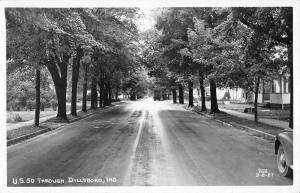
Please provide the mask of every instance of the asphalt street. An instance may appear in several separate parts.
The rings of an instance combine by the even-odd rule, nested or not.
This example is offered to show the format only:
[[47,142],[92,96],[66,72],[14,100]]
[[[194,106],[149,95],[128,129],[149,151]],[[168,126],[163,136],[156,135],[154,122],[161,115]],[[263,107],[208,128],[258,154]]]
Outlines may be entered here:
[[145,99],[147,100],[122,102],[110,108],[106,109],[91,116],[58,129],[7,148],[7,186],[117,186],[122,185],[149,186],[169,186],[194,185],[198,186],[223,185],[292,185],[292,179],[279,176],[277,170],[273,144],[263,139],[252,136],[244,131],[239,130],[233,127],[227,126],[186,110],[181,106],[172,104],[168,101],[153,101],[153,99]]

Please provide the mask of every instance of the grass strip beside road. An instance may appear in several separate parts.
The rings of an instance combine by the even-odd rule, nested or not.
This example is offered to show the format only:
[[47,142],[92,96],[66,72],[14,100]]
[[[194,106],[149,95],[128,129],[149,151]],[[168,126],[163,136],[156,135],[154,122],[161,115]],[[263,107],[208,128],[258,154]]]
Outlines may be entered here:
[[238,117],[228,114],[224,112],[217,113],[213,114],[209,114],[209,111],[202,112],[199,107],[196,107],[192,108],[193,111],[200,114],[205,115],[208,117],[209,117],[214,120],[219,121],[230,124],[231,125],[237,127],[242,126],[240,125],[250,128],[252,128],[259,131],[267,133],[271,135],[276,135],[284,129],[281,128],[272,126],[262,123],[255,123],[254,120],[249,120]]
[[[71,123],[80,119],[87,117],[96,112],[107,108],[113,106],[113,105],[102,108],[94,109],[90,109],[86,112],[80,111],[77,114],[77,116],[73,116],[69,114],[66,116],[68,116],[68,120],[64,120],[58,119],[55,117],[48,120],[39,124],[41,125],[37,127],[33,125],[26,126],[11,130],[7,130],[7,144],[10,145],[22,141],[40,134],[44,133],[43,131],[47,132],[58,128],[69,123]],[[16,140],[15,142],[13,141]]]
[[77,116],[77,117],[69,115],[68,116],[68,120],[59,120],[55,117],[56,118],[52,118],[42,123],[38,126],[31,125],[22,127],[16,129],[8,130],[7,133],[7,140],[15,139],[16,138],[33,133],[37,132],[41,130],[47,129],[53,130],[74,120],[82,118],[80,117],[82,116]]
[[[258,108],[259,119],[260,118],[275,119],[287,122],[289,121],[290,111],[289,109],[283,109],[285,110],[272,108],[263,107],[265,108],[259,107]],[[218,104],[219,108],[237,111],[237,112],[244,113],[245,108],[254,108],[254,106],[250,104],[235,104],[231,103],[229,104]],[[254,116],[254,112],[249,112],[245,114],[249,114]]]

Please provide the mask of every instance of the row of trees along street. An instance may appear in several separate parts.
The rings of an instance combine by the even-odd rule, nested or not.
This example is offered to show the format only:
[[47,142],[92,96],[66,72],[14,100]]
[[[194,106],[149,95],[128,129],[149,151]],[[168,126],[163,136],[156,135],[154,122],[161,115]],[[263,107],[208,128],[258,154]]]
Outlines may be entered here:
[[[77,88],[79,80],[83,81],[82,92],[82,111],[87,111],[87,87],[91,84],[91,108],[95,108],[110,105],[114,97],[116,100],[121,90],[134,98],[141,92],[146,92],[147,84],[145,71],[139,62],[138,53],[138,31],[135,22],[139,10],[135,8],[117,8],[85,9],[81,8],[67,9],[44,9],[22,8],[5,8],[6,22],[7,44],[7,67],[8,85],[12,85],[8,89],[7,96],[8,104],[20,101],[20,97],[14,99],[14,93],[22,93],[24,103],[34,99],[30,98],[28,92],[24,94],[25,84],[23,89],[19,87],[22,76],[30,87],[33,88],[32,82],[35,82],[35,121],[35,125],[39,125],[39,119],[41,99],[44,100],[44,93],[49,93],[51,81],[54,84],[58,107],[57,112],[57,118],[62,120],[67,119],[66,110],[66,98],[67,86],[71,81],[71,114],[76,116],[77,106]],[[98,104],[97,87],[100,87],[100,99]],[[52,76],[49,81],[48,73]],[[71,78],[67,75],[71,73]]]
[[189,107],[194,106],[193,101],[193,90],[194,84],[199,85],[201,93],[201,110],[206,111],[204,86],[206,81],[210,84],[211,106],[211,113],[219,113],[216,92],[216,88],[242,88],[250,92],[254,93],[254,100],[255,122],[258,122],[257,113],[257,105],[259,86],[262,80],[271,80],[281,70],[290,74],[291,95],[290,96],[290,121],[289,125],[292,129],[293,117],[293,31],[293,11],[291,7],[253,8],[236,8],[165,8],[157,9],[155,29],[151,29],[143,33],[143,38],[145,42],[145,48],[143,54],[143,61],[149,72],[156,82],[162,85],[171,88],[173,95],[173,102],[177,103],[177,89],[179,93],[179,103],[183,103],[183,93],[184,87],[188,86],[189,96]]
[[[179,98],[179,103],[184,103],[184,90],[187,86],[189,93],[189,106],[193,107],[193,87],[199,86],[201,93],[201,104],[202,111],[206,111],[205,98],[205,84],[209,82],[211,99],[211,113],[219,113],[216,88],[242,88],[255,94],[255,119],[257,123],[257,105],[259,85],[264,80],[272,79],[280,71],[285,71],[290,74],[291,95],[290,102],[290,127],[293,127],[293,16],[293,11],[291,7],[253,8],[198,8],[156,8],[153,13],[156,23],[154,28],[140,33],[137,29],[136,22],[139,15],[138,8],[98,8],[92,9],[84,8],[62,9],[32,9],[5,8],[7,37],[7,73],[9,77],[25,77],[24,73],[29,73],[32,78],[32,69],[35,69],[36,111],[35,124],[39,124],[40,99],[44,97],[45,88],[49,90],[48,79],[44,77],[49,72],[55,88],[58,106],[57,118],[67,119],[66,110],[66,98],[67,86],[71,81],[71,114],[76,116],[77,89],[79,80],[83,82],[82,93],[83,98],[82,110],[87,111],[86,103],[87,87],[91,86],[91,108],[102,107],[111,103],[113,97],[117,98],[120,92],[127,93],[133,99],[145,95],[149,86],[148,75],[154,84],[172,90],[173,102],[177,104],[177,91]],[[97,86],[100,91],[100,101],[97,100]],[[67,70],[71,68],[71,80]]]

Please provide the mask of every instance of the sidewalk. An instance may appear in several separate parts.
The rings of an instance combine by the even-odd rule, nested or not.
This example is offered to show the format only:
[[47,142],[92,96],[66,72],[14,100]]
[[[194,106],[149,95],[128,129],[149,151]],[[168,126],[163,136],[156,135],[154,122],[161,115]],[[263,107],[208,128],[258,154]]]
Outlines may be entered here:
[[206,104],[207,110],[208,111],[202,112],[200,106],[195,106],[192,108],[188,108],[185,102],[184,108],[191,110],[197,113],[216,121],[223,125],[230,126],[240,129],[245,131],[251,135],[261,137],[270,141],[273,142],[275,141],[275,136],[284,129],[288,129],[289,122],[287,122],[274,119],[265,118],[261,118],[260,119],[258,115],[259,122],[257,123],[254,122],[254,115],[241,112],[242,111],[220,108],[221,113],[210,114],[209,109],[210,111],[210,104]]
[[[289,128],[289,123],[287,122],[274,119],[259,118],[259,114],[258,116],[258,122],[266,124],[272,126],[277,127],[281,127],[279,128],[285,129]],[[254,115],[243,113],[236,111],[227,109],[219,108],[222,111],[228,114],[239,117],[245,119],[254,121]]]
[[[28,121],[22,122],[6,125],[8,131],[10,130],[17,129],[21,127],[33,125],[34,124],[34,120],[30,120]],[[56,114],[48,116],[47,116],[40,118],[40,121],[38,122],[42,123],[52,118],[56,117]],[[67,112],[68,115],[71,112]]]
[[[271,126],[278,127],[284,129],[288,129],[289,127],[289,123],[284,121],[274,119],[266,118],[260,118],[258,113],[258,121],[259,123],[263,123]],[[233,110],[222,108],[219,107],[219,110],[231,115],[241,118],[246,119],[252,121],[254,121],[254,115],[252,114],[243,113],[235,110]],[[210,103],[206,103],[206,106],[209,110],[210,108]]]

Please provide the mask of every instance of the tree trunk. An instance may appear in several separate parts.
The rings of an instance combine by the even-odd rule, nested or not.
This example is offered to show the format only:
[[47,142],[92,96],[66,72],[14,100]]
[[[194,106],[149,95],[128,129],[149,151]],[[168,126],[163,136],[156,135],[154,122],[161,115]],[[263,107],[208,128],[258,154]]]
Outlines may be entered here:
[[97,85],[97,81],[95,78],[95,93],[94,91],[95,97],[94,95],[95,100],[94,105],[97,110],[98,104],[98,98]]
[[77,87],[79,74],[80,64],[80,59],[81,59],[83,55],[83,51],[80,45],[76,50],[76,58],[74,58],[72,69],[72,87],[71,104],[71,115],[76,116],[77,116]]
[[104,90],[103,77],[103,73],[101,72],[100,71],[99,76],[100,81],[98,83],[100,90],[100,96],[99,103],[99,107],[103,107],[104,105]]
[[109,92],[107,82],[105,85],[105,106],[108,106],[109,104]]
[[102,80],[103,94],[103,106],[107,106],[107,99],[108,101],[107,96],[107,92],[106,77],[104,73],[102,75]]
[[[70,54],[67,54],[63,53],[60,58],[57,54],[50,54],[49,59],[46,63],[46,66],[50,73],[52,77],[52,79],[54,83],[55,88],[58,102],[57,118],[67,120],[66,109],[66,94],[67,84],[68,64],[69,60],[71,56]],[[50,36],[54,36],[51,30],[50,32]],[[53,53],[56,53],[54,49],[52,49]],[[55,44],[55,41],[52,41],[53,44]]]
[[116,102],[118,99],[118,88],[116,88],[115,97]]
[[83,93],[82,106],[82,110],[83,112],[87,112],[87,104],[86,106],[87,98],[87,76],[88,70],[88,66],[87,63],[84,67],[84,78],[83,89]]
[[173,100],[173,104],[176,104],[177,102],[177,93],[175,88],[173,88],[172,91]]
[[66,110],[66,80],[64,83],[63,80],[61,84],[55,84],[55,88],[58,102],[58,107],[57,118],[63,119],[67,119]]
[[100,81],[102,81],[98,83],[100,90],[100,96],[99,103],[99,107],[103,107],[103,99],[104,94],[103,91],[104,93],[103,88],[102,80],[103,82],[102,78]]
[[110,105],[110,93],[109,84],[107,81],[105,85],[106,95],[106,100],[105,98],[106,102],[106,105]]
[[255,87],[255,93],[254,108],[254,119],[255,123],[258,123],[258,112],[257,105],[258,97],[259,89],[260,79],[258,76],[257,81]]
[[111,93],[110,91],[111,95],[111,102],[113,102],[114,96],[115,98],[114,93],[112,89],[110,89]]
[[183,87],[180,83],[178,87],[179,89],[179,102],[180,104],[184,104],[184,92]]
[[107,106],[107,93],[106,84],[103,84],[103,107]]
[[96,109],[97,107],[97,81],[95,77],[92,77],[91,92],[91,109]]
[[288,64],[290,72],[290,111],[289,122],[289,126],[292,130],[293,128],[293,44],[291,43],[292,44],[288,44],[287,49],[288,47]]
[[211,114],[215,113],[219,113],[221,111],[218,108],[217,97],[216,88],[216,84],[213,78],[212,80],[211,78],[210,82],[210,86],[211,102],[211,108],[210,112]]
[[35,126],[39,126],[40,110],[40,71],[37,67],[36,72],[36,88],[35,86],[36,92],[36,101],[35,116]]
[[108,104],[108,98],[107,85],[106,84],[102,85],[104,86],[103,89],[103,102],[104,106],[107,106]]
[[190,80],[189,79],[188,85],[189,89],[188,87],[189,91],[189,102],[188,107],[193,107],[194,106],[193,101],[193,82]]
[[201,99],[201,111],[204,111],[208,110],[206,108],[205,94],[204,79],[202,74],[199,69],[199,81],[200,85]]
[[[63,62],[58,63],[57,65],[53,64],[53,63],[52,59],[51,62],[47,63],[46,66],[48,69],[52,77],[52,79],[54,83],[56,93],[58,104],[57,114],[57,118],[62,119],[67,119],[66,110],[66,98],[67,78],[67,64],[69,57],[65,57],[64,59],[63,57]],[[58,65],[60,70],[57,69],[57,67]]]
[[109,82],[108,85],[108,104],[111,105],[112,99],[112,90]]

